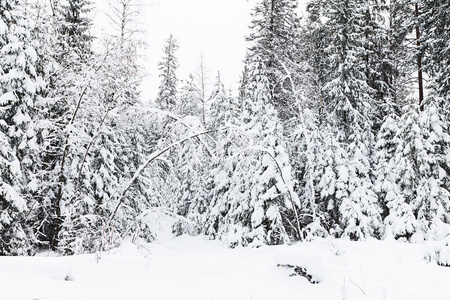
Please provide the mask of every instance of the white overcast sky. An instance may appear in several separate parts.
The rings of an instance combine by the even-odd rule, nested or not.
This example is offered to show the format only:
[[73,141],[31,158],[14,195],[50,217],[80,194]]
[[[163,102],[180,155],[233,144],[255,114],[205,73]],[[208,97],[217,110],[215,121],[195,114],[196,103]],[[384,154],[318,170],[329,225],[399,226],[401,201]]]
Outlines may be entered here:
[[[153,100],[156,95],[159,82],[157,64],[163,55],[162,50],[166,39],[171,33],[178,40],[180,48],[177,54],[180,66],[177,75],[180,80],[186,79],[190,73],[197,73],[200,57],[203,56],[210,80],[213,82],[219,70],[225,86],[236,90],[246,49],[245,35],[249,33],[248,27],[250,23],[250,12],[257,0],[138,0],[142,5],[142,27],[146,32],[145,39],[148,45],[144,53],[146,57],[145,67],[148,75],[143,84],[143,100]],[[108,23],[104,13],[107,9],[107,0],[96,0],[97,10],[94,20],[95,27],[108,28]]]

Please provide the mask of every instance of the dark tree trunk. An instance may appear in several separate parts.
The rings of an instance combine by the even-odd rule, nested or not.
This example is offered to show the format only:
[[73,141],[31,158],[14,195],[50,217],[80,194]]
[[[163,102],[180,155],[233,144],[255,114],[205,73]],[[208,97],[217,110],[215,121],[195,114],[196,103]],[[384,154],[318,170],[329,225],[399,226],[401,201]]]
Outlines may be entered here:
[[[416,36],[417,46],[419,52],[417,57],[418,77],[419,97],[419,106],[421,111],[423,111],[423,105],[424,97],[423,84],[422,63],[422,55],[420,47],[421,47],[420,38],[420,31],[418,23],[417,23],[415,28],[416,32]],[[418,4],[416,2],[415,6],[415,10],[416,22],[418,22],[419,14]]]

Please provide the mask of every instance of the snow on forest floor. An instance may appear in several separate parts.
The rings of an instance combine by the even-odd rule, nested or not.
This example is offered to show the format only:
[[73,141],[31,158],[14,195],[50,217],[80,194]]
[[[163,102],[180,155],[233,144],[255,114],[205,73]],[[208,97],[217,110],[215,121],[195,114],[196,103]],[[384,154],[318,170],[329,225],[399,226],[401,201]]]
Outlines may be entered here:
[[[424,256],[431,244],[407,244],[394,241],[375,241],[355,242],[328,239],[288,246],[267,246],[259,248],[246,248],[228,249],[217,241],[210,241],[203,237],[181,236],[144,245],[138,248],[130,242],[103,255],[97,263],[95,254],[66,257],[58,257],[43,253],[34,257],[0,257],[0,299],[40,299],[44,300],[87,299],[196,299],[244,299],[249,300],[278,299],[392,299],[424,300],[449,299],[450,268],[438,266],[434,263],[427,263]],[[302,276],[290,276],[292,269],[277,267],[277,263],[302,264],[322,282],[312,285]]]

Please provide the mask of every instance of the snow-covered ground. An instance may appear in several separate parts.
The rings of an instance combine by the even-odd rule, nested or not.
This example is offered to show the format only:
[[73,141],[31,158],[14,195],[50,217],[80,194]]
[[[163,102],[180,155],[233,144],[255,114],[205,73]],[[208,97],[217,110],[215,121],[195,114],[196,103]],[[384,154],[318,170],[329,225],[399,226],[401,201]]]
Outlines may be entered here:
[[[203,237],[182,236],[136,247],[129,243],[107,253],[103,253],[98,261],[95,254],[67,257],[57,257],[47,254],[31,257],[0,257],[0,299],[43,299],[47,300],[80,299],[209,299],[308,299],[395,299],[422,300],[449,299],[450,268],[438,266],[434,263],[427,263],[424,258],[429,246],[417,244],[407,244],[394,241],[379,241],[353,242],[341,240],[319,240],[308,243],[299,243],[292,246],[267,246],[259,248],[246,248],[228,249],[219,242],[207,240]],[[317,284],[311,284],[303,277],[290,275],[294,270],[276,266],[279,264],[300,264],[322,281]]]

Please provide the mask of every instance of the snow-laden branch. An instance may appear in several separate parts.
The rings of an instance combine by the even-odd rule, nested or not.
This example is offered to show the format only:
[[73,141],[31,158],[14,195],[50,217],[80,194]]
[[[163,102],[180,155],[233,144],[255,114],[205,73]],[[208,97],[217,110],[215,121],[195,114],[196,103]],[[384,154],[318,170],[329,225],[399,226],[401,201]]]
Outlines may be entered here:
[[118,203],[112,214],[111,214],[109,218],[110,222],[113,220],[118,210],[122,204],[125,196],[128,191],[147,166],[156,159],[174,147],[179,145],[188,140],[200,137],[200,136],[209,134],[210,133],[220,131],[228,129],[226,128],[219,129],[209,130],[198,133],[193,134],[187,137],[173,143],[167,146],[161,150],[153,152],[149,157],[147,161],[139,167],[130,181],[120,195],[118,199]]
[[[219,132],[232,129],[238,131],[246,136],[244,131],[240,128],[235,126],[224,127],[224,128],[208,130],[193,134],[187,137],[173,143],[158,151],[153,152],[149,157],[146,162],[139,167],[129,182],[125,187],[118,198],[118,203],[109,218],[110,223],[116,215],[118,210],[123,203],[126,194],[133,184],[150,164],[152,162],[171,149],[179,145],[188,140],[196,138],[200,140],[200,136],[215,132]],[[293,209],[296,221],[297,229],[300,239],[302,239],[302,232],[299,217],[295,207],[299,207],[299,202],[297,197],[291,186],[288,183],[284,172],[279,163],[272,153],[266,149],[261,147],[248,147],[247,150],[265,153],[272,159],[280,175],[282,181],[288,192],[288,197]],[[189,129],[191,127],[187,124],[186,125]],[[170,116],[171,112],[166,114]],[[157,108],[155,111],[160,111]]]
[[296,89],[296,85],[292,77],[292,73],[288,68],[284,62],[275,54],[277,53],[273,53],[273,54],[282,67],[284,69],[286,73],[285,78],[287,77],[291,83],[291,86],[292,92],[294,95],[296,101],[298,102],[298,92]]
[[[183,118],[169,111],[162,110],[157,108],[146,108],[145,111],[150,112],[157,113],[163,115],[165,115],[174,120],[178,122],[193,132],[194,132],[194,130],[191,125],[184,121]],[[206,150],[210,157],[214,157],[213,152],[208,146],[206,142],[199,136],[200,137],[197,137],[198,140]],[[204,134],[209,137],[211,141],[216,142],[209,134]],[[213,130],[210,132],[214,132],[218,130]]]
[[90,142],[85,152],[81,163],[80,164],[78,173],[76,181],[77,186],[78,185],[80,181],[83,168],[85,162],[89,153],[90,149],[94,143],[96,138],[98,137],[101,131],[101,129],[107,118],[109,113],[113,110],[118,108],[110,109],[109,107],[101,120],[101,122],[97,128],[93,137],[92,137]]

